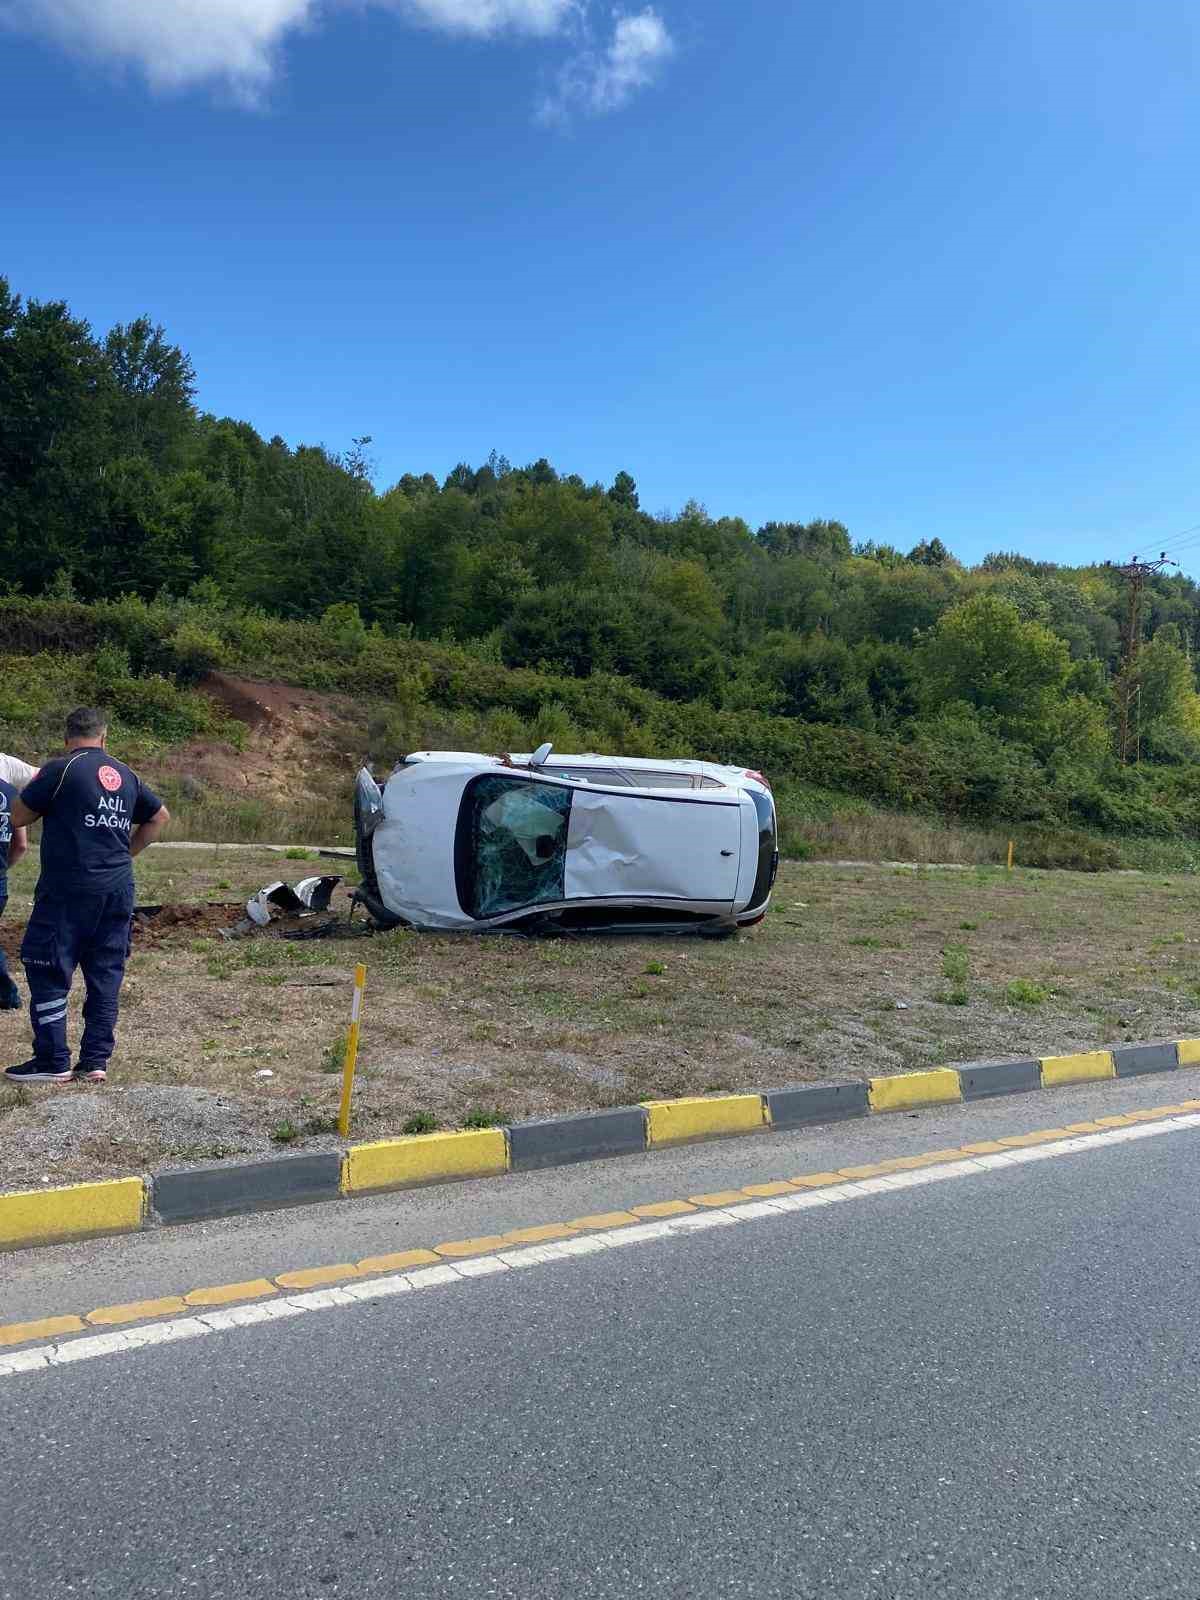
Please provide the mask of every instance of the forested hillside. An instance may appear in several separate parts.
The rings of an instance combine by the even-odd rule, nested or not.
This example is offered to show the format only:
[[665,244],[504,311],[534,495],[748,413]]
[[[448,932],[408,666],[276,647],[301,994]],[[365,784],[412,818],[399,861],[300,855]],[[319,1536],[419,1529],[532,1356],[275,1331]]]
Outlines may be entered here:
[[340,451],[264,438],[247,423],[202,412],[190,358],[147,318],[97,334],[59,302],[24,302],[0,279],[0,571],[9,597],[0,604],[0,648],[7,653],[0,735],[44,738],[50,683],[107,697],[130,728],[164,740],[229,729],[191,687],[216,666],[369,698],[362,743],[449,737],[513,746],[541,732],[558,743],[739,758],[798,784],[817,785],[892,808],[989,821],[1178,838],[1200,837],[1200,704],[1192,661],[1200,635],[1200,593],[1183,575],[1155,578],[1147,589],[1136,695],[1141,764],[1123,766],[1112,753],[1125,594],[1121,577],[1103,566],[1071,569],[1031,555],[1000,551],[967,569],[935,538],[901,552],[830,520],[749,524],[690,503],[677,512],[650,512],[627,471],[605,486],[562,473],[545,460],[517,468],[495,453],[483,466],[458,465],[443,482],[418,471],[376,488],[367,436]]

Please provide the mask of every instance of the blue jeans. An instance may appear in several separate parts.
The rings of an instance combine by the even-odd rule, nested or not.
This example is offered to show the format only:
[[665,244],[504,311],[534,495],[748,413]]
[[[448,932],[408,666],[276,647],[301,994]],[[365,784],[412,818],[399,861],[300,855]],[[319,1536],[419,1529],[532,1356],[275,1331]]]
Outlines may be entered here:
[[83,1008],[84,1028],[79,1057],[80,1065],[104,1067],[114,1051],[120,991],[130,944],[134,890],[132,882],[108,893],[39,893],[20,950],[29,986],[34,1058],[65,1072],[72,1062],[66,1032],[67,1000],[76,969],[81,968],[87,992]]

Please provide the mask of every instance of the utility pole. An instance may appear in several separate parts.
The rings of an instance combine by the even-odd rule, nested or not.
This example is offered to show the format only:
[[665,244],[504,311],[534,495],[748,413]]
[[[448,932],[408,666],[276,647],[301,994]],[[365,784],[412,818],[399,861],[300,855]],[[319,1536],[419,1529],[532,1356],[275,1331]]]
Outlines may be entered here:
[[1122,764],[1140,763],[1140,707],[1141,685],[1136,673],[1141,641],[1141,614],[1143,590],[1148,579],[1177,564],[1161,553],[1156,561],[1141,561],[1133,559],[1122,565],[1106,564],[1129,582],[1128,604],[1125,624],[1122,634],[1122,659],[1117,685],[1117,701],[1118,721],[1117,752]]

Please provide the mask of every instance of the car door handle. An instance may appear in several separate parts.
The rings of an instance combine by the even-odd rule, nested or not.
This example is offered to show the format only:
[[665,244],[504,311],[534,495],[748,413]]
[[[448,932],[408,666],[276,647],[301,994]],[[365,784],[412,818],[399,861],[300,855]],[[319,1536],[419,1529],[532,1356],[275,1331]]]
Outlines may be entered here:
[[730,857],[735,853],[731,850],[723,850],[720,852],[723,857]]

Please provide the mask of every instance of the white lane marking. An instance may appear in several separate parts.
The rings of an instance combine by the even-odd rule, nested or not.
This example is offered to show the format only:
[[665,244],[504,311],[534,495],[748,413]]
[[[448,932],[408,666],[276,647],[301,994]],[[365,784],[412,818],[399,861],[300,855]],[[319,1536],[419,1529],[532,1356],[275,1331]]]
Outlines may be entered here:
[[1124,1142],[1200,1127],[1200,1112],[1123,1127],[894,1174],[829,1186],[819,1190],[738,1204],[624,1228],[598,1232],[548,1244],[518,1248],[495,1255],[439,1265],[242,1306],[225,1307],[182,1318],[40,1346],[0,1356],[0,1378],[214,1333],[225,1332],[420,1289],[467,1282],[471,1279],[591,1254],[602,1249],[627,1246],[822,1207],[843,1201],[992,1172],[1054,1157],[1084,1153]]

